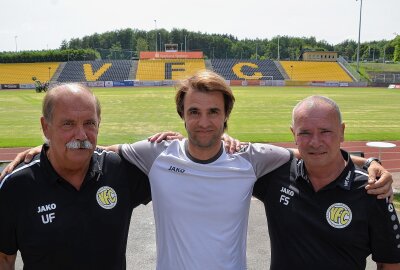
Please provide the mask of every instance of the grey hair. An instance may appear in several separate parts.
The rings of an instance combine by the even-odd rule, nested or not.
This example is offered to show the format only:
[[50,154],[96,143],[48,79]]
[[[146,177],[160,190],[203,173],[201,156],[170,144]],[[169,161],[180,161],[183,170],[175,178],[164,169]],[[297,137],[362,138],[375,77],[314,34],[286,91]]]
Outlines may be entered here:
[[306,98],[297,103],[292,112],[292,126],[293,128],[296,111],[303,105],[307,105],[307,108],[311,108],[317,105],[318,104],[324,103],[330,105],[332,108],[336,113],[340,124],[342,124],[342,116],[339,107],[336,102],[329,98],[324,96],[314,95],[312,96],[306,97]]
[[83,90],[83,91],[88,93],[94,97],[96,104],[96,112],[99,119],[100,119],[101,113],[101,108],[99,100],[97,98],[89,88],[81,84],[75,83],[70,83],[66,84],[58,85],[47,91],[47,92],[43,100],[42,109],[42,114],[46,121],[50,123],[52,120],[55,101],[58,93],[60,89],[67,89],[72,91],[75,90]]

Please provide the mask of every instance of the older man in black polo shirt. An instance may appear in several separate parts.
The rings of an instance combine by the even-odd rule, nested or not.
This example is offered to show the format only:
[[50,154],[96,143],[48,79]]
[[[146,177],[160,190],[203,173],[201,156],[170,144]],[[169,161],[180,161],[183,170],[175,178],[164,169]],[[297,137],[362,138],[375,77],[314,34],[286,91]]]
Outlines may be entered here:
[[399,223],[394,206],[385,199],[379,200],[375,196],[367,194],[364,188],[368,180],[368,175],[364,169],[355,166],[347,153],[339,148],[344,139],[344,123],[342,123],[339,109],[335,102],[325,97],[313,96],[302,101],[294,108],[292,129],[298,149],[303,159],[300,161],[293,159],[276,170],[260,178],[254,187],[254,195],[264,202],[268,219],[268,226],[271,243],[271,270],[308,269],[331,269],[350,270],[365,269],[367,257],[371,254],[379,269],[400,269],[400,232]]
[[147,176],[134,166],[122,160],[117,154],[95,149],[100,121],[100,106],[96,98],[90,90],[80,85],[69,84],[54,88],[47,93],[43,103],[43,116],[41,120],[43,131],[50,147],[45,146],[40,154],[33,161],[18,168],[0,183],[0,215],[3,219],[0,223],[0,269],[13,269],[16,253],[20,249],[25,269],[126,269],[125,257],[128,232],[132,210],[141,203],[147,203],[150,199],[150,189]]

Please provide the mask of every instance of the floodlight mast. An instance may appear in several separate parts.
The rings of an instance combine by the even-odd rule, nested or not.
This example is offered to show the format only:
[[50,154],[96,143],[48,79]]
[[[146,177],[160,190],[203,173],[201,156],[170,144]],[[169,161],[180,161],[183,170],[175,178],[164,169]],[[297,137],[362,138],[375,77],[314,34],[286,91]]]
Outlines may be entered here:
[[187,51],[187,35],[185,35],[184,38],[185,52]]
[[[360,8],[359,25],[358,41],[357,54],[357,71],[359,74],[359,63],[360,47],[360,41],[361,25],[362,9],[362,1],[364,0],[360,0]],[[359,0],[355,0],[357,1]]]
[[18,52],[17,40],[18,36],[16,35],[14,36],[15,42],[15,49],[16,47],[15,51]]
[[158,41],[157,43],[157,20],[154,20],[155,26],[155,50],[157,54]]
[[278,34],[278,51],[277,56],[279,62],[280,59],[280,46],[279,39],[280,41],[280,37]]

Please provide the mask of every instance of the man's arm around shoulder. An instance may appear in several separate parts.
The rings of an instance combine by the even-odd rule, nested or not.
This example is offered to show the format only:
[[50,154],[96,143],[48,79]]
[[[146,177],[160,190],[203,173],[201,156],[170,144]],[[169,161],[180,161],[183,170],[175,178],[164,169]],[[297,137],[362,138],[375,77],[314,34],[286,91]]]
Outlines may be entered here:
[[377,270],[400,270],[400,263],[394,264],[381,263],[377,263]]
[[1,252],[0,253],[0,270],[14,270],[15,268],[15,266],[16,254],[12,255],[8,255]]
[[97,146],[101,149],[103,149],[107,151],[111,151],[117,153],[119,153],[119,149],[120,145],[118,144],[114,144],[116,145],[105,146],[107,147],[101,146]]

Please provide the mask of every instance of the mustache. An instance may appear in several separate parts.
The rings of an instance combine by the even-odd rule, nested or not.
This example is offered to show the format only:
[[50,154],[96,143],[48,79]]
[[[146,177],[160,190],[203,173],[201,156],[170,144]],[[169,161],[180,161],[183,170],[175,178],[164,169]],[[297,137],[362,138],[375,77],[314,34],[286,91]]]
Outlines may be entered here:
[[88,140],[82,140],[84,141],[76,140],[72,140],[66,144],[66,148],[69,149],[93,149],[93,144]]

